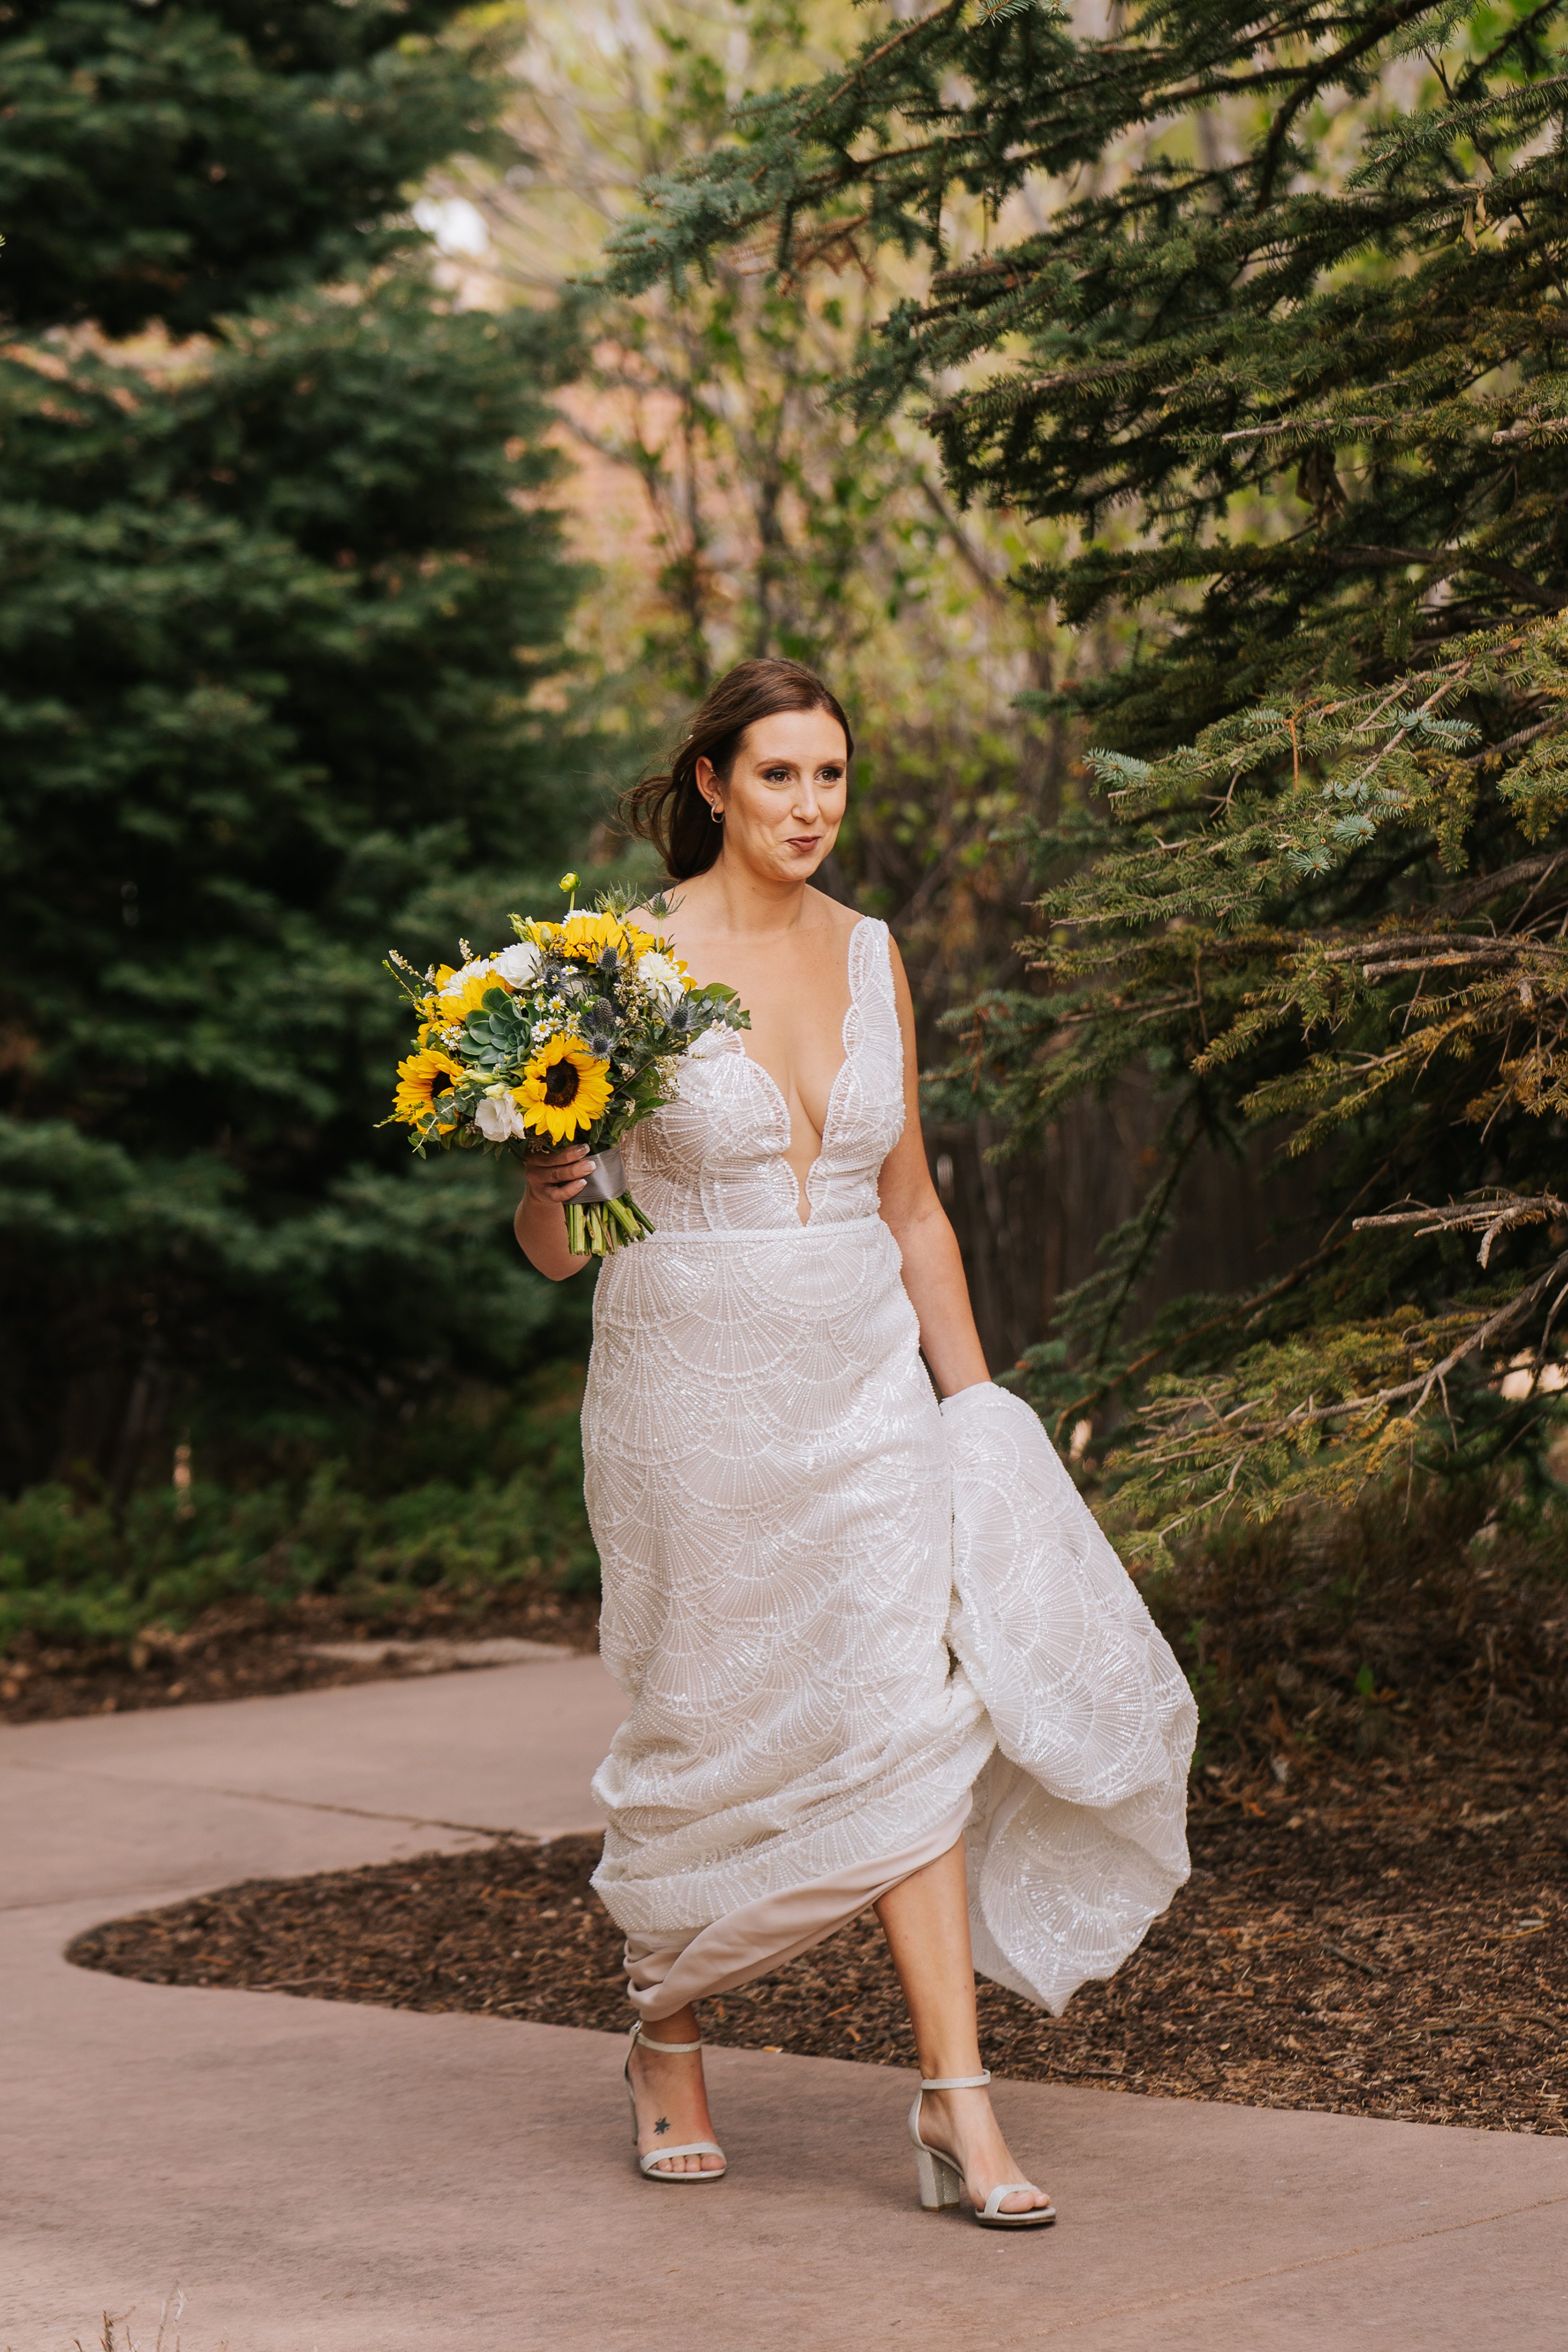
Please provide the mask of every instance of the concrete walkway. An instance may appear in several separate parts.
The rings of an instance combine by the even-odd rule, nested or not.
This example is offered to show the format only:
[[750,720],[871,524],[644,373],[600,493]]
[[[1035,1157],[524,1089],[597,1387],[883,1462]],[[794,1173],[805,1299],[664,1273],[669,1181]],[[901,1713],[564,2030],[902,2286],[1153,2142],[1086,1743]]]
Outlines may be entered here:
[[704,2193],[648,2186],[632,2173],[616,2037],[467,2016],[429,2016],[257,1993],[147,1986],[66,1968],[59,1950],[85,1925],[245,1876],[310,1871],[457,1846],[498,1825],[545,1832],[591,1825],[586,1780],[619,1714],[618,1697],[595,1660],[574,1660],[0,1732],[0,2352],[92,2352],[109,2311],[151,2352],[163,2301],[183,2289],[183,2352],[859,2352],[859,2347],[1011,2347],[1059,2342],[1072,2352],[1562,2352],[1568,2344],[1568,2142],[1003,2084],[997,2099],[1016,2145],[1052,2187],[1064,2218],[1052,2233],[1005,2239],[917,2210],[903,2122],[909,2079],[876,2067],[716,2050],[710,2073],[731,2177]]

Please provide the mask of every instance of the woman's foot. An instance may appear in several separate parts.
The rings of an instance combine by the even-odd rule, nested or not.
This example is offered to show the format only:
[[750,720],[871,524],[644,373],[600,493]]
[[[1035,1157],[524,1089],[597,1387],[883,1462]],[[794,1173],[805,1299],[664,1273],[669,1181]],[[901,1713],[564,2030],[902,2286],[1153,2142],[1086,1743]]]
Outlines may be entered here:
[[[954,2091],[923,2093],[919,2115],[921,2139],[956,2162],[963,2173],[965,2192],[978,2211],[997,2186],[1020,2180],[1021,2169],[1011,2157],[984,2088],[972,2088]],[[1043,2189],[1028,2189],[1005,2196],[998,2209],[1001,2213],[1018,2213],[1049,2207],[1051,2200]]]
[[[661,2145],[679,2147],[715,2137],[707,2101],[700,2050],[674,2056],[650,2049],[639,2039],[629,2056],[629,2075],[636,2107],[638,2158],[655,2153]],[[652,2168],[665,2174],[723,2170],[723,2157],[710,2153],[677,2157]],[[672,2021],[662,2021],[649,2029],[658,2040],[685,2040],[695,2036],[668,2031]]]

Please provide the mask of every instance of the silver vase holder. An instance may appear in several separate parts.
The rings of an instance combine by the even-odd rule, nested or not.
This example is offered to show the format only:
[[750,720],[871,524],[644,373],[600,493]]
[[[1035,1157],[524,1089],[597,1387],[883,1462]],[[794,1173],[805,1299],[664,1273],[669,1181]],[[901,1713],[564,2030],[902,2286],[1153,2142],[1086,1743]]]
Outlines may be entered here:
[[618,1148],[608,1148],[593,1155],[594,1162],[582,1190],[574,1196],[574,1205],[581,1207],[595,1203],[606,1203],[621,1197],[628,1191],[622,1153]]

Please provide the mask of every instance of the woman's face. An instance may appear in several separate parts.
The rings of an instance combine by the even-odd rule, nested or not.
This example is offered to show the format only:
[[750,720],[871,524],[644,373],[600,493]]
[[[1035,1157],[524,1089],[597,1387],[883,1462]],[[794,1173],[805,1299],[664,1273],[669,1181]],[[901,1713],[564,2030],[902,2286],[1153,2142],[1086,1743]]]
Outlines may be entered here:
[[706,758],[697,762],[697,782],[711,807],[723,810],[724,857],[750,867],[760,876],[798,883],[809,878],[832,849],[846,811],[847,763],[844,730],[829,712],[815,709],[777,714],[754,721],[742,737],[727,780],[721,782]]

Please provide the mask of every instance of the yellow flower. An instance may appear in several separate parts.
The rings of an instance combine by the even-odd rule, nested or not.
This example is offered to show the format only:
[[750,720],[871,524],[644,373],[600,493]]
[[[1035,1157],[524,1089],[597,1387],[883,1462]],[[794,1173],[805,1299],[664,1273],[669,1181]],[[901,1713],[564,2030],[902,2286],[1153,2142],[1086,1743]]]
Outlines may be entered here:
[[446,1132],[457,1124],[455,1118],[442,1118],[438,1107],[440,1100],[465,1074],[459,1065],[445,1054],[430,1048],[416,1053],[398,1064],[398,1080],[392,1117],[413,1127],[422,1127],[434,1112],[439,1131]]
[[594,1057],[579,1042],[563,1034],[551,1039],[524,1066],[523,1084],[514,1091],[528,1127],[559,1145],[587,1130],[607,1105],[611,1093],[607,1062]]
[[[437,1013],[439,992],[454,975],[454,968],[444,963],[424,975],[429,992],[416,1001],[425,1024],[438,1025]],[[426,1033],[422,1028],[419,1041],[423,1044]]]
[[577,912],[553,926],[552,950],[558,955],[590,962],[595,961],[606,947],[614,947],[622,957],[642,952],[653,943],[648,934],[605,913]]
[[436,1003],[436,1022],[442,1026],[456,1026],[481,1004],[484,995],[491,989],[506,989],[508,983],[487,965],[469,973],[460,986],[451,986],[450,982],[458,976],[453,974],[443,983]]

